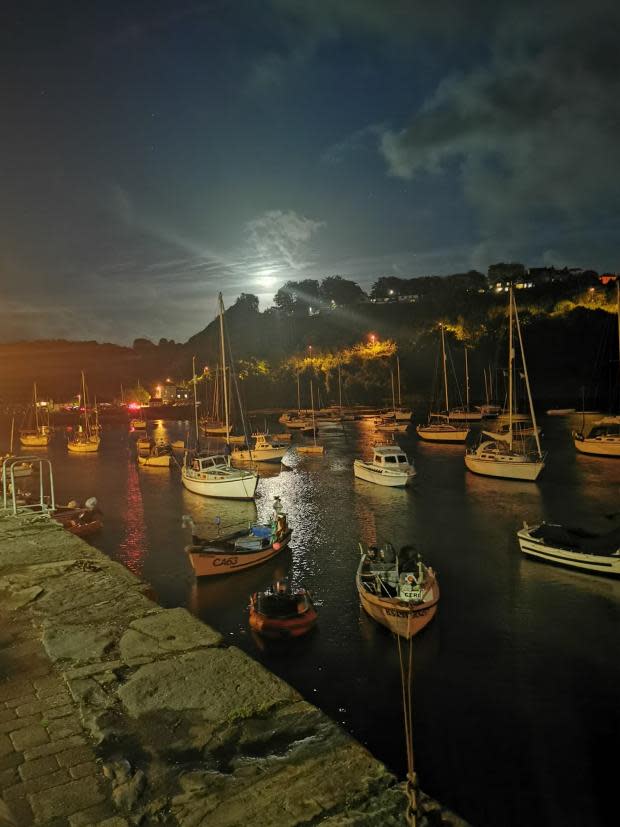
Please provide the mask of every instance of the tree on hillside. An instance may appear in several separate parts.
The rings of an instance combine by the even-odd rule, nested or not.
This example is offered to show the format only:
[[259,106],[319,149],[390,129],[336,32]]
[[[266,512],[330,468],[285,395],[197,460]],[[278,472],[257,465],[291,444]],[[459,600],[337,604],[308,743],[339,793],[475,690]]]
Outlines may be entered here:
[[233,308],[244,310],[256,313],[259,309],[259,299],[256,295],[247,293],[242,293],[236,300]]
[[523,264],[516,262],[507,263],[501,262],[489,266],[488,271],[488,277],[491,282],[500,281],[522,277],[525,275],[526,268]]
[[365,292],[361,289],[357,283],[351,280],[336,275],[324,278],[320,289],[322,298],[327,304],[342,305],[349,305],[357,303],[364,300],[366,296]]
[[307,279],[299,282],[291,281],[287,281],[274,297],[274,302],[280,309],[298,316],[303,315],[308,315],[309,308],[318,306],[320,303],[320,286],[317,280]]
[[402,293],[406,280],[395,277],[380,277],[373,285],[371,291],[371,297],[375,299],[388,298],[392,296],[397,297]]

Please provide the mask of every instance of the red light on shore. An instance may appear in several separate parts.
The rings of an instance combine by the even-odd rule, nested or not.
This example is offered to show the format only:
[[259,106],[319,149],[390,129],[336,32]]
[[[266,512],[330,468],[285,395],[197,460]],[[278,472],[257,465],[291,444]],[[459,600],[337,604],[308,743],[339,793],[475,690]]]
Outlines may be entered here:
[[137,403],[133,402],[128,404],[127,408],[133,411],[136,411],[140,409],[140,405]]

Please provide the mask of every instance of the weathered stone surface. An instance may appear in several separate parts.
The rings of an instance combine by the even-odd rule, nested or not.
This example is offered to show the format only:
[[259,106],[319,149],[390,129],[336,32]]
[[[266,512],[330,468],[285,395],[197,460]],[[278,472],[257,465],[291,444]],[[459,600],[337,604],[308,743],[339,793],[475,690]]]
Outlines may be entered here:
[[71,625],[72,626],[46,626],[43,637],[43,644],[52,661],[69,660],[76,664],[80,663],[99,662],[114,647],[116,640],[116,635],[114,630],[108,627]]
[[58,769],[59,765],[54,755],[41,758],[26,762],[19,766],[19,774],[24,781],[50,773]]
[[146,777],[143,771],[138,769],[134,775],[125,782],[114,787],[112,794],[113,800],[117,807],[123,811],[130,812],[135,808],[146,787]]
[[154,659],[168,653],[186,651],[203,647],[218,646],[222,641],[222,636],[217,632],[198,620],[183,609],[177,608],[150,614],[132,622],[122,637],[119,645],[121,657],[126,663],[131,664],[143,658]]
[[39,724],[33,724],[29,726],[12,732],[9,737],[13,743],[15,749],[19,751],[40,745],[49,742],[49,737],[47,731]]
[[30,795],[29,800],[36,818],[41,822],[45,823],[55,818],[72,814],[103,801],[105,797],[105,793],[98,780],[92,777],[77,779],[56,787]]
[[36,599],[40,595],[43,593],[43,588],[38,586],[33,586],[31,587],[12,592],[9,598],[4,601],[4,607],[8,610],[14,610],[19,609]]
[[280,702],[296,700],[300,696],[289,686],[235,648],[225,650],[209,649],[193,652],[171,659],[143,666],[119,689],[118,695],[130,715],[136,718],[146,713],[164,709],[181,710],[202,709],[209,720],[224,721],[264,714]]

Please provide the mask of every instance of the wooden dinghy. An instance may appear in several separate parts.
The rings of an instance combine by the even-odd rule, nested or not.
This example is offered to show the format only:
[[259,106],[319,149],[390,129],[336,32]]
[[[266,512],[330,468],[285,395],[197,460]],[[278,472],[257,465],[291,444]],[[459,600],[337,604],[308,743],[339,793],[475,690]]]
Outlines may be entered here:
[[411,546],[404,546],[398,555],[392,545],[388,543],[380,548],[372,546],[365,548],[360,544],[361,557],[356,576],[356,584],[362,607],[372,618],[398,636],[409,639],[415,635],[429,623],[435,615],[439,598],[439,587],[433,569],[425,565]]
[[92,497],[87,500],[82,507],[74,501],[69,502],[66,506],[58,506],[52,514],[53,519],[60,523],[65,529],[78,536],[82,537],[89,536],[96,533],[102,529],[103,525],[96,498]]
[[184,525],[192,526],[192,544],[185,547],[196,577],[227,574],[246,569],[260,564],[275,556],[288,546],[293,532],[288,525],[286,515],[281,510],[280,500],[276,498],[270,523],[264,524],[252,524],[249,528],[225,536],[208,539],[200,538],[193,533],[194,527],[193,521],[188,517],[184,517]]

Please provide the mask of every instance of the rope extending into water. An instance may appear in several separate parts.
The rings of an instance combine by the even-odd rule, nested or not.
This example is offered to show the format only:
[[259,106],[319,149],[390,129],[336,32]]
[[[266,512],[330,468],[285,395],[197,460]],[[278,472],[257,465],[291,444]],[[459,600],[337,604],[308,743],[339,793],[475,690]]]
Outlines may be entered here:
[[407,778],[405,794],[407,798],[407,809],[405,815],[406,820],[409,827],[417,827],[417,777],[415,771],[413,741],[412,696],[413,668],[413,645],[411,636],[408,641],[409,647],[407,665],[404,661],[400,635],[397,636],[401,678],[401,685],[407,757]]

